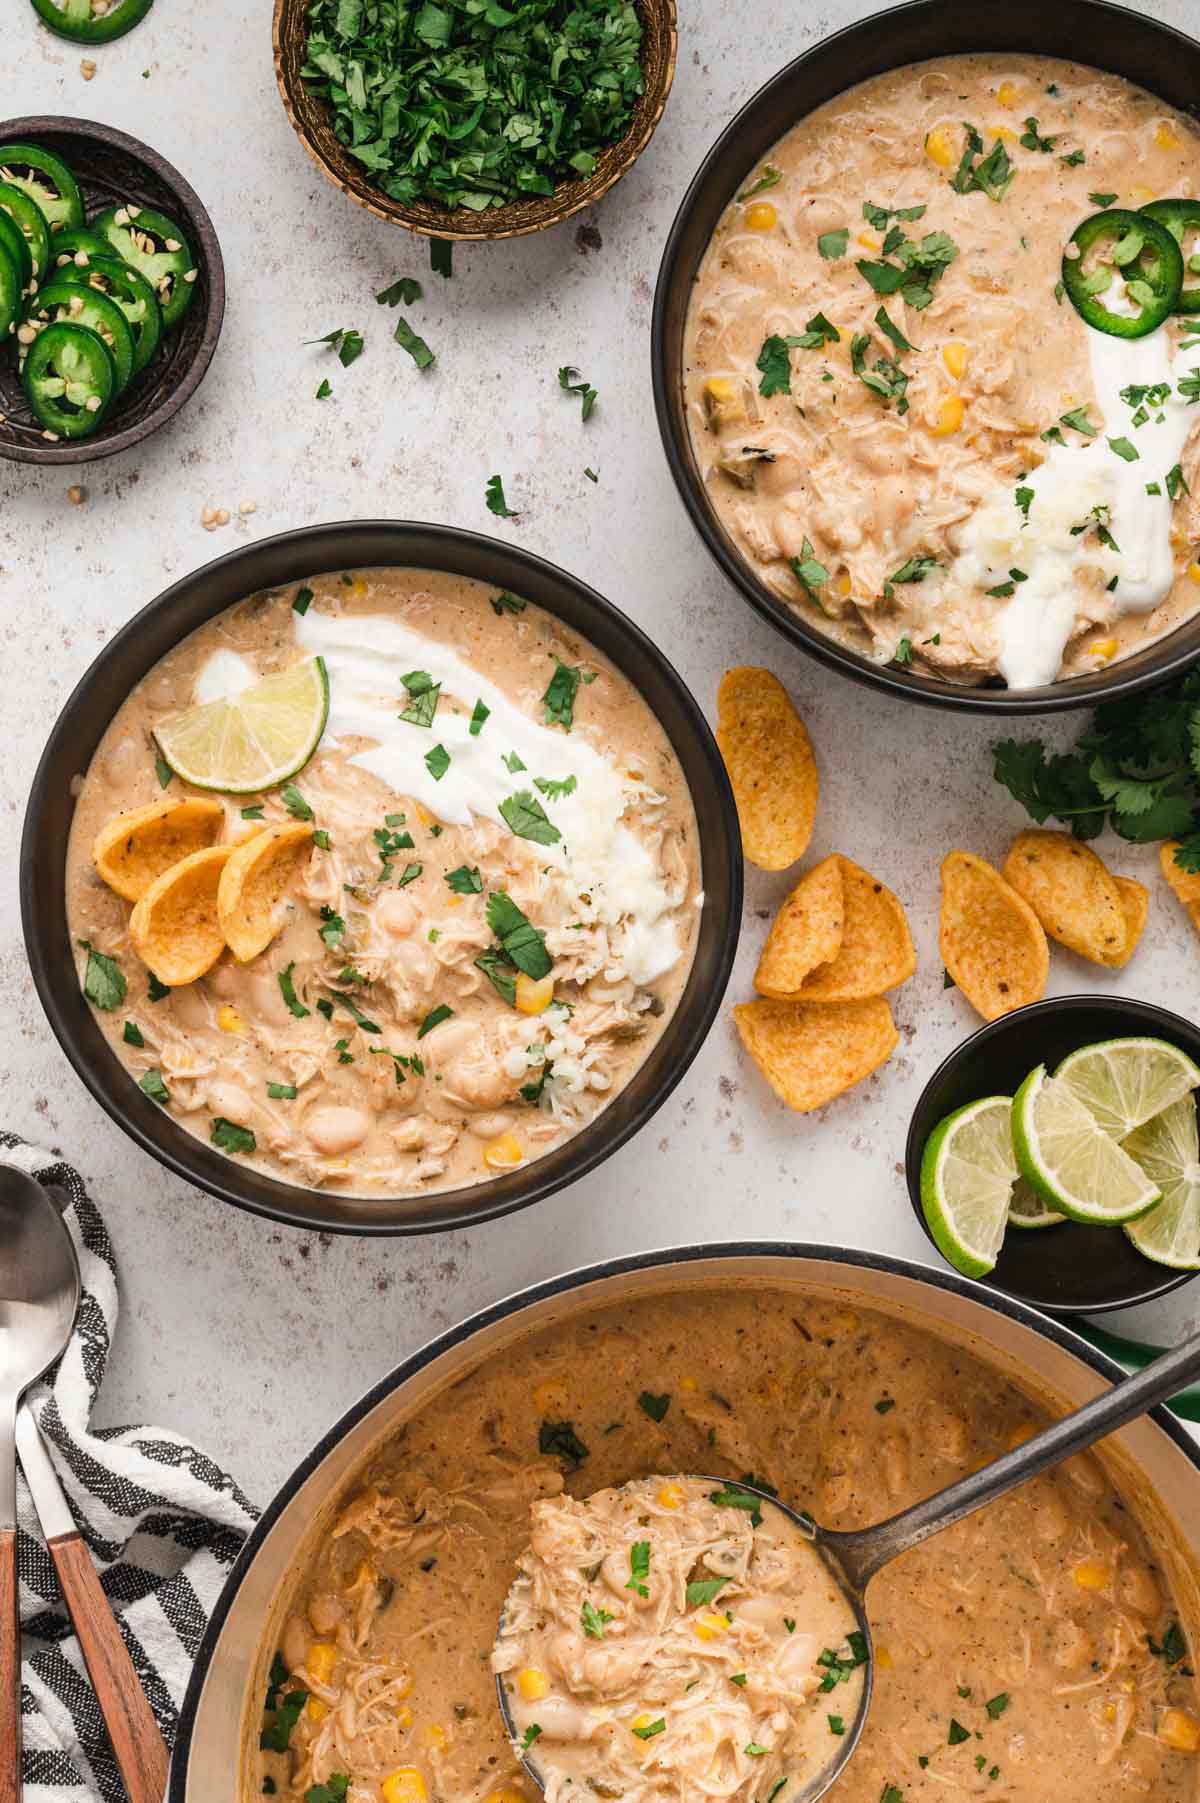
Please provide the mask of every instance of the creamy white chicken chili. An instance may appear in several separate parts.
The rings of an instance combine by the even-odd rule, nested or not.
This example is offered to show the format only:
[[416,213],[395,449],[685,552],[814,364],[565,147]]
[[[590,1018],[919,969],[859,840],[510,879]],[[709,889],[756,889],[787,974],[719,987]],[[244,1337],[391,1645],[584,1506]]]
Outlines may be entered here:
[[[691,442],[713,509],[761,582],[823,632],[878,662],[917,666],[964,684],[1000,680],[1015,690],[1098,669],[1162,636],[1200,608],[1200,510],[1196,490],[1200,339],[1188,314],[1176,311],[1141,338],[1116,337],[1085,322],[1062,279],[1077,227],[1099,211],[1140,209],[1200,195],[1200,140],[1194,122],[1117,76],[1056,59],[994,55],[945,58],[893,71],[854,88],[813,112],[778,142],[725,211],[701,266],[686,325],[685,388]],[[1134,267],[1109,260],[1086,275],[1114,314],[1136,315],[1149,294]],[[1185,282],[1194,285],[1197,216],[1181,206]]]
[[[313,577],[303,588],[251,596],[184,640],[136,688],[111,723],[79,788],[68,859],[68,915],[83,984],[112,1047],[142,1086],[192,1132],[282,1178],[364,1194],[405,1194],[475,1183],[539,1157],[587,1123],[628,1081],[657,1041],[688,979],[701,905],[699,853],[687,784],[666,736],[630,682],[595,648],[523,598],[437,572],[388,569]],[[204,796],[165,766],[154,734],[185,711],[249,692],[249,686],[318,658],[328,679],[329,714],[316,754],[291,780],[262,793]],[[206,860],[222,869],[249,836],[282,856],[243,884],[250,900],[195,962]],[[210,843],[193,874],[198,892],[157,927],[126,877],[138,847],[174,872],[195,812]],[[155,800],[172,804],[166,853],[162,821],[122,834]],[[224,911],[226,878],[211,875]]]
[[544,1782],[547,1803],[590,1791],[639,1803],[671,1803],[696,1789],[714,1801],[776,1796],[790,1783],[812,1781],[830,1761],[835,1743],[829,1716],[846,1732],[860,1707],[867,1650],[852,1609],[795,1520],[738,1485],[690,1476],[656,1475],[576,1499],[564,1493],[532,1504],[530,1546],[520,1557],[491,1663],[504,1686],[520,1752],[528,1752]]
[[[246,1803],[273,1789],[283,1803],[302,1803],[316,1784],[341,1793],[349,1803],[538,1803],[501,1725],[491,1661],[497,1621],[540,1510],[664,1473],[700,1471],[773,1489],[831,1529],[863,1527],[912,1504],[1033,1434],[1047,1414],[998,1370],[944,1342],[921,1324],[800,1287],[713,1287],[640,1296],[601,1311],[578,1312],[505,1348],[410,1415],[330,1508],[275,1614],[247,1715]],[[903,1556],[871,1582],[875,1692],[858,1751],[831,1793],[837,1802],[948,1803],[985,1798],[1011,1803],[1196,1803],[1200,1736],[1191,1651],[1194,1624],[1181,1613],[1176,1556],[1157,1539],[1140,1501],[1089,1453],[1039,1478]],[[832,1744],[852,1719],[855,1669],[828,1626],[832,1686],[816,1692],[811,1720]],[[749,1681],[751,1656],[733,1663],[726,1644],[738,1635],[717,1594],[703,1612],[714,1638],[693,1637],[699,1653]],[[560,1689],[547,1664],[524,1666],[530,1722],[552,1732]],[[642,1774],[669,1730],[641,1739],[630,1726],[626,1756]],[[670,1680],[646,1727],[687,1711]],[[569,1789],[606,1798],[626,1781],[589,1775]],[[616,1616],[595,1579],[586,1600]],[[741,1739],[725,1756],[753,1761]]]

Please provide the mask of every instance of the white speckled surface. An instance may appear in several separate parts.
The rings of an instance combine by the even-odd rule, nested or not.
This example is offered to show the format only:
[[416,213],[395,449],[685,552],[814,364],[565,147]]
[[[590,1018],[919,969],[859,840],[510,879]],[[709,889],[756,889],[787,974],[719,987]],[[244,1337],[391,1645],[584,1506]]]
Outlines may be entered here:
[[[816,668],[753,616],[711,567],[673,492],[653,421],[647,370],[650,304],[664,233],[698,159],[725,120],[777,65],[869,5],[812,6],[805,0],[681,0],[681,63],[665,119],[646,156],[593,215],[533,239],[457,250],[451,282],[430,274],[424,244],[369,218],[328,186],[299,148],[278,102],[270,60],[269,4],[216,0],[199,10],[162,0],[139,30],[97,54],[98,74],[85,84],[77,51],[36,29],[27,0],[12,0],[0,60],[0,115],[57,111],[114,123],[152,142],[187,175],[211,211],[224,251],[230,298],[222,340],[206,384],[173,426],[137,451],[85,469],[86,504],[67,504],[73,474],[0,465],[0,601],[5,753],[0,763],[1,1121],[75,1161],[106,1212],[124,1275],[124,1315],[101,1406],[104,1420],[158,1420],[198,1437],[261,1500],[343,1407],[425,1337],[511,1289],[599,1257],[678,1241],[752,1233],[878,1248],[920,1259],[927,1254],[898,1173],[908,1115],[925,1077],[976,1021],[957,993],[944,990],[936,947],[937,861],[952,843],[998,858],[1024,817],[989,778],[995,726],[893,705]],[[423,518],[503,533],[580,573],[655,633],[710,712],[720,671],[734,661],[763,661],[786,679],[809,724],[822,763],[823,799],[813,855],[842,848],[895,887],[909,909],[922,965],[896,1003],[904,1042],[881,1075],[816,1117],[789,1116],[741,1057],[727,1016],[661,1116],[595,1176],[536,1209],[469,1233],[395,1242],[316,1239],[237,1215],[161,1172],[89,1100],[50,1035],[26,972],[16,905],[16,855],[25,797],[49,722],[106,637],[168,581],[247,538],[315,521],[369,515]],[[1194,997],[1200,948],[1144,853],[1118,845],[1115,866],[1152,883],[1151,923],[1129,970],[1110,978],[1056,950],[1050,992],[1113,987],[1178,1008]],[[425,376],[390,339],[392,318],[372,295],[402,272],[418,276],[426,292],[409,317],[439,356]],[[730,1000],[746,996],[766,917],[788,882],[750,872],[743,946]],[[1116,1326],[1172,1337],[1196,1315],[1195,1287]],[[367,351],[350,370],[303,341],[342,325],[361,329]],[[588,426],[555,383],[559,363],[576,363],[601,393]],[[484,508],[484,482],[498,470],[521,521],[497,522]],[[1188,0],[1159,0],[1141,8],[1181,26],[1195,13]],[[199,524],[203,506],[227,506],[237,522],[211,535]],[[312,398],[326,374],[335,397]]]

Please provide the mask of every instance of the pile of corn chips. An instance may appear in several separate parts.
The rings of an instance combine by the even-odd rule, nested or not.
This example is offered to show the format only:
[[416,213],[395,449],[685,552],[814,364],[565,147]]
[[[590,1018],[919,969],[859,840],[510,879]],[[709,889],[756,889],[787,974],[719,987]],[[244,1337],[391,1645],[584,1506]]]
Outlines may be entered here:
[[[955,849],[943,860],[940,947],[947,974],[986,1021],[1042,998],[1050,968],[1047,936],[1087,959],[1109,969],[1123,968],[1134,951],[1147,920],[1149,893],[1142,883],[1111,873],[1098,855],[1068,832],[1028,830],[1015,838],[1001,871],[971,852]],[[1193,883],[1200,901],[1200,879],[1182,879]]]
[[96,836],[92,858],[101,880],[133,906],[128,928],[135,951],[154,976],[169,988],[193,983],[211,969],[228,946],[238,962],[248,962],[266,948],[281,926],[281,903],[310,852],[314,828],[304,823],[275,824],[254,829],[236,844],[217,844],[226,815],[219,801],[166,799],[114,817]]
[[[811,1112],[861,1081],[889,1058],[899,1040],[885,993],[913,975],[917,959],[903,908],[894,894],[849,858],[835,853],[811,868],[785,900],[770,930],[754,980],[760,999],[735,1007],[734,1018],[745,1047],[780,1098],[797,1112]],[[766,871],[785,870],[802,856],[811,840],[819,793],[816,762],[809,736],[781,683],[767,670],[745,667],[727,672],[719,688],[717,738],[735,793],[745,858]]]

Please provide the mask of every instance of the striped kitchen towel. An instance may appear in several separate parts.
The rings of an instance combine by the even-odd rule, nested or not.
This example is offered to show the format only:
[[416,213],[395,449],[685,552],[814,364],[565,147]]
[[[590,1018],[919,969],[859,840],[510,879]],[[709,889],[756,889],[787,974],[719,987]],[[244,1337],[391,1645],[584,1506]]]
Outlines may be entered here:
[[[119,1307],[116,1266],[104,1222],[74,1168],[0,1131],[0,1158],[36,1177],[55,1196],[78,1251],[82,1281],[82,1303],[69,1347],[49,1377],[28,1393],[60,1481],[108,1595],[135,1667],[168,1745],[173,1742],[178,1713],[199,1642],[222,1585],[258,1513],[231,1478],[200,1450],[169,1430],[147,1427],[92,1429],[89,1419],[106,1367]],[[17,1556],[22,1643],[22,1771],[26,1803],[123,1803],[125,1793],[24,1480],[19,1475]]]

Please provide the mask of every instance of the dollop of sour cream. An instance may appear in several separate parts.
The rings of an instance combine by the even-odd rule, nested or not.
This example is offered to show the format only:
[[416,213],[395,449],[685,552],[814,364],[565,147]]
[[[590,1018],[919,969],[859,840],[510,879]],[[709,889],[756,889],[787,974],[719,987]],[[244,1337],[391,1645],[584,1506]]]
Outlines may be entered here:
[[[998,616],[999,667],[1011,689],[1048,685],[1057,679],[1066,645],[1079,626],[1078,575],[1090,568],[1109,593],[1116,615],[1150,613],[1168,596],[1176,574],[1170,539],[1172,499],[1166,483],[1200,414],[1178,392],[1179,379],[1198,368],[1195,350],[1172,361],[1166,325],[1139,339],[1123,339],[1081,323],[1086,333],[1093,386],[1104,424],[1090,415],[1097,436],[1088,438],[1061,426],[1065,444],[1051,443],[1043,463],[1016,486],[992,493],[965,523],[961,552],[948,571],[941,597],[1012,585],[1012,592]],[[1139,403],[1122,399],[1122,390],[1167,388],[1167,398],[1143,403],[1149,418],[1133,426]],[[1127,453],[1111,449],[1115,439]]]
[[[499,807],[521,791],[529,792],[561,836],[551,844],[531,843],[541,864],[561,872],[578,920],[606,926],[613,955],[622,972],[642,987],[671,970],[682,952],[674,915],[683,898],[665,879],[651,845],[625,822],[627,812],[655,803],[654,791],[634,772],[616,767],[578,732],[543,725],[522,711],[502,689],[447,647],[385,615],[331,615],[314,606],[294,620],[295,641],[302,652],[323,657],[329,681],[330,705],[324,741],[328,748],[348,748],[348,760],[448,824],[468,825],[475,816],[508,826]],[[214,652],[198,673],[193,694],[198,702],[235,694],[259,677],[252,664],[230,651]],[[399,718],[409,701],[402,678],[425,671],[442,689],[431,726],[425,729]],[[439,745],[450,759],[439,778],[426,759]],[[554,786],[547,792],[536,785],[535,777]]]

